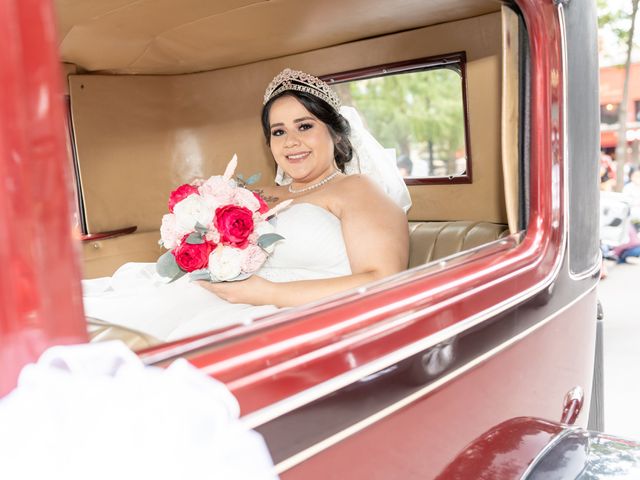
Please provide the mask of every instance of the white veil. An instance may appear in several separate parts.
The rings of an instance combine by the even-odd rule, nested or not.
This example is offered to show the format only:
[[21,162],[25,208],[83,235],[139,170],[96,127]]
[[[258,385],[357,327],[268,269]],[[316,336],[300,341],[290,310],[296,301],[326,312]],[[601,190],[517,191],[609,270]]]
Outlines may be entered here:
[[[400,173],[396,167],[395,154],[381,145],[366,129],[359,114],[354,107],[342,106],[339,111],[348,121],[351,128],[350,139],[353,149],[353,159],[345,165],[345,173],[349,175],[361,173],[368,176],[381,186],[384,190],[406,213],[412,204],[409,192]],[[291,180],[278,166],[275,181],[279,185],[290,184]]]

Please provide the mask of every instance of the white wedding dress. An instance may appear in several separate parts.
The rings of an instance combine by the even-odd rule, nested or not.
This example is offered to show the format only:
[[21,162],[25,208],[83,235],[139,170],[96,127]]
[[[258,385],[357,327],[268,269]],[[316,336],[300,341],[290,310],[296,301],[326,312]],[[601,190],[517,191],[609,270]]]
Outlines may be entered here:
[[[254,319],[274,312],[279,309],[272,305],[255,306],[243,304],[233,304],[225,301],[199,286],[190,282],[187,275],[169,285],[155,271],[155,263],[128,263],[119,268],[113,276],[83,281],[84,308],[87,316],[142,332],[164,341],[175,340],[230,325],[250,323]],[[257,274],[265,279],[277,282],[318,279],[349,275],[351,271],[342,233],[340,220],[326,209],[310,203],[296,203],[279,213],[275,220],[276,231],[285,238],[276,243],[273,253]]]

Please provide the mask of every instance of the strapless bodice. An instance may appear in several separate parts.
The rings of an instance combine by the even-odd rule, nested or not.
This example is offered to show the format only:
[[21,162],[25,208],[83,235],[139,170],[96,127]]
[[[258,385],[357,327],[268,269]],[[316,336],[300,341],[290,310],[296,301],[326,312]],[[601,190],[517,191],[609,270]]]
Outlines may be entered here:
[[340,219],[327,210],[312,203],[296,203],[279,213],[275,220],[276,231],[285,238],[276,243],[273,253],[258,273],[262,277],[275,282],[328,278],[350,274],[351,270],[342,232]]

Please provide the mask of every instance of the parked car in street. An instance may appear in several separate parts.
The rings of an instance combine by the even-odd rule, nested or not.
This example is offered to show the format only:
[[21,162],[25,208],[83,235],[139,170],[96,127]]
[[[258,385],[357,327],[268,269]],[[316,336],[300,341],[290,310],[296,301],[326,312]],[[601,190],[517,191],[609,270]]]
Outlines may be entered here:
[[601,191],[600,200],[600,238],[603,244],[610,248],[615,247],[628,241],[628,231],[631,225],[630,204],[622,193]]
[[[597,287],[601,259],[599,245],[597,34],[595,2],[556,0],[442,0],[388,2],[383,0],[172,2],[117,0],[6,0],[0,7],[3,73],[0,77],[0,241],[0,396],[14,387],[19,370],[51,345],[121,338],[149,365],[165,366],[180,356],[227,385],[239,401],[244,423],[263,434],[282,479],[377,478],[518,478],[561,466],[563,460],[548,453],[551,447],[572,451],[605,441],[581,429],[603,429],[601,325],[597,321]],[[167,343],[132,330],[84,319],[79,280],[110,275],[125,261],[155,261],[160,254],[158,231],[170,189],[195,177],[219,173],[235,151],[245,173],[259,172],[266,183],[276,172],[261,132],[258,118],[264,87],[284,66],[309,71],[335,86],[345,104],[357,105],[371,129],[378,128],[384,146],[398,157],[413,155],[423,170],[405,177],[414,204],[408,213],[411,248],[406,271],[316,302],[274,313],[247,325],[229,327]],[[484,432],[497,432],[517,453],[539,432],[546,432],[534,450],[516,454],[523,464],[499,477],[479,472],[483,462],[472,463],[476,476],[461,475],[477,444],[483,456],[503,452]],[[378,89],[404,92],[394,104],[376,102]]]

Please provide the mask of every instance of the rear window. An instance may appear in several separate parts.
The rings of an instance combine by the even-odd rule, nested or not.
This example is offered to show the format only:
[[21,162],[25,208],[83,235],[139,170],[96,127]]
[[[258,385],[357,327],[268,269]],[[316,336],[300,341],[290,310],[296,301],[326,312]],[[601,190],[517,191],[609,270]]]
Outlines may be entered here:
[[465,99],[464,54],[460,53],[441,57],[417,60],[407,63],[375,67],[362,71],[347,72],[328,78],[335,82],[334,87],[340,96],[344,105],[355,107],[360,113],[368,129],[396,160],[396,164],[407,184],[438,183],[466,183],[470,181],[471,161],[468,145]]

